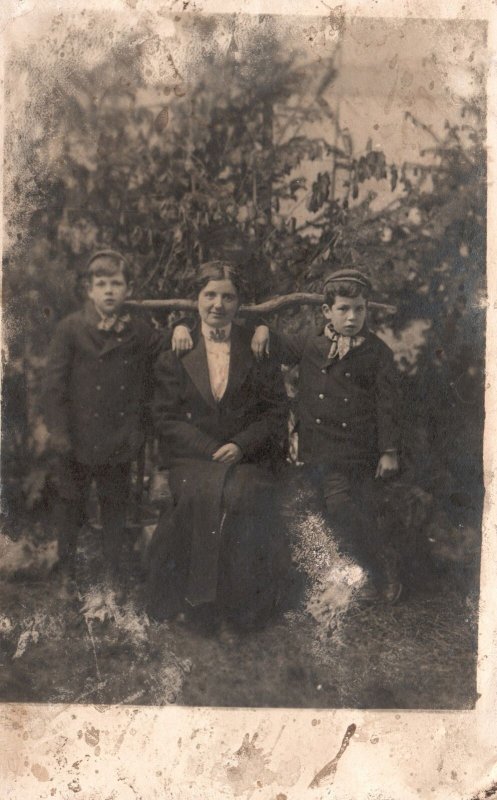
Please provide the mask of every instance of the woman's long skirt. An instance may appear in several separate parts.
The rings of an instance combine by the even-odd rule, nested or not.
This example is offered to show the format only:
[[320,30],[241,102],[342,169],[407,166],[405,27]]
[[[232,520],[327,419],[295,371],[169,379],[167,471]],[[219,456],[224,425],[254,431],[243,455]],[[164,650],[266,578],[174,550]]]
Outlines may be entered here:
[[150,615],[159,619],[172,617],[189,606],[197,607],[208,603],[214,605],[232,617],[254,622],[267,617],[275,607],[290,566],[289,550],[284,529],[278,513],[278,482],[267,469],[253,464],[227,465],[185,459],[170,470],[169,480],[174,502],[174,510],[163,512],[151,543],[148,606]]

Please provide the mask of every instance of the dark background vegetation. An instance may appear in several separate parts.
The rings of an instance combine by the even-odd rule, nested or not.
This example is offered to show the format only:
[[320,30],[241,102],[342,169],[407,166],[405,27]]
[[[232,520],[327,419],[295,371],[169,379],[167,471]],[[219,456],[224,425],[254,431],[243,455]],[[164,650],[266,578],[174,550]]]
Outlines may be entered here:
[[[4,304],[4,352],[2,406],[2,508],[9,537],[53,538],[50,527],[52,458],[40,403],[40,389],[48,344],[58,321],[81,303],[80,273],[92,251],[109,246],[131,257],[135,270],[135,299],[192,297],[192,276],[201,261],[218,257],[232,258],[245,269],[251,302],[295,290],[320,291],[325,270],[351,264],[369,273],[376,288],[375,299],[396,305],[396,315],[374,312],[371,322],[396,350],[404,397],[403,473],[390,495],[393,524],[415,538],[414,549],[436,569],[446,564],[465,576],[464,591],[476,598],[483,489],[482,450],[484,408],[486,159],[484,95],[460,100],[458,115],[438,131],[409,114],[427,147],[417,161],[392,163],[371,142],[359,153],[348,130],[342,130],[333,88],[339,71],[340,42],[317,67],[281,44],[271,18],[262,19],[256,31],[238,38],[235,28],[225,49],[215,45],[216,18],[197,18],[204,47],[200,65],[186,81],[174,66],[175,78],[164,85],[147,79],[132,32],[95,67],[49,74],[44,86],[30,63],[12,59],[12,76],[25,69],[29,87],[29,118],[43,123],[21,128],[7,125],[5,151],[18,153],[17,175],[8,186],[3,278]],[[318,318],[314,309],[300,308],[274,314],[273,323],[293,332]],[[447,665],[454,648],[450,621],[433,617],[431,606],[423,611],[435,643],[437,626],[447,652],[442,661]],[[364,704],[419,705],[419,699],[379,701],[373,689]],[[386,628],[392,627],[387,618],[372,616],[366,624]],[[169,325],[172,317],[155,313],[154,324]],[[14,99],[15,81],[11,81],[6,101]],[[473,646],[466,638],[461,646],[467,656]],[[398,634],[412,623],[408,612]],[[271,692],[269,704],[279,704]]]
[[[367,270],[376,286],[376,298],[397,305],[396,316],[372,321],[387,326],[396,336],[425,319],[432,325],[410,358],[400,357],[406,400],[405,464],[425,490],[438,494],[457,525],[465,514],[478,528],[482,485],[481,458],[484,370],[485,226],[485,122],[483,97],[461,102],[459,120],[446,125],[441,137],[413,116],[411,120],[430,143],[431,163],[389,163],[378,148],[356,153],[350,133],[342,131],[333,99],[338,49],[317,69],[281,47],[270,19],[239,45],[234,32],[225,54],[212,50],[192,84],[179,79],[147,98],[145,78],[131,41],[115,49],[105,62],[62,81],[55,74],[45,88],[32,93],[31,117],[44,119],[42,133],[7,129],[6,153],[11,136],[21,140],[22,157],[7,223],[11,243],[4,254],[5,353],[3,395],[3,508],[12,520],[27,510],[39,513],[45,490],[47,444],[39,407],[39,390],[47,345],[58,320],[78,306],[78,274],[95,248],[112,247],[130,256],[136,269],[135,298],[190,297],[195,266],[210,257],[231,257],[244,266],[253,301],[298,289],[319,291],[324,270],[348,264]],[[281,313],[275,322],[293,331],[308,323],[315,313],[300,309]],[[381,211],[369,209],[377,194],[387,195]],[[54,158],[50,149],[62,137],[61,157]],[[319,136],[306,134],[309,124],[319,123]],[[311,162],[318,162],[318,177],[308,178]]]

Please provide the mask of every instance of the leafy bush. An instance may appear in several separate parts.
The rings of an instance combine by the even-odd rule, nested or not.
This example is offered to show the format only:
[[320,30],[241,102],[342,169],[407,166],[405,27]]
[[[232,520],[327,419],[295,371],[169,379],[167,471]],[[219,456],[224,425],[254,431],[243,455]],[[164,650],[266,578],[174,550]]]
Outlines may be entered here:
[[[57,321],[77,306],[80,270],[93,250],[110,246],[131,256],[136,271],[135,297],[191,296],[192,275],[199,261],[219,256],[233,258],[245,267],[253,300],[297,289],[319,290],[325,269],[346,264],[361,267],[371,275],[379,298],[398,305],[394,319],[378,315],[372,320],[396,351],[404,382],[407,426],[404,460],[412,479],[445,499],[451,512],[480,514],[484,360],[485,138],[482,100],[461,104],[461,121],[447,126],[441,138],[416,119],[410,120],[432,144],[429,162],[388,164],[384,153],[368,145],[364,153],[356,153],[349,133],[341,130],[330,101],[337,72],[334,52],[319,68],[306,64],[301,55],[281,50],[269,18],[237,40],[232,36],[227,52],[222,55],[213,43],[188,86],[179,77],[166,87],[146,80],[132,37],[110,52],[108,61],[61,76],[54,70],[42,92],[32,93],[44,110],[45,128],[27,128],[18,142],[15,127],[7,130],[6,150],[18,154],[18,176],[7,188],[9,244],[5,252],[4,285],[6,315],[3,414],[4,506],[15,514],[49,500],[45,478],[50,468],[46,433],[40,411],[39,390],[47,345]],[[281,313],[276,323],[293,331],[315,318],[310,309]],[[372,211],[373,200],[391,193],[380,211]],[[308,123],[319,123],[320,137],[309,135]],[[28,82],[40,80],[28,61]],[[313,161],[317,174],[309,180]]]

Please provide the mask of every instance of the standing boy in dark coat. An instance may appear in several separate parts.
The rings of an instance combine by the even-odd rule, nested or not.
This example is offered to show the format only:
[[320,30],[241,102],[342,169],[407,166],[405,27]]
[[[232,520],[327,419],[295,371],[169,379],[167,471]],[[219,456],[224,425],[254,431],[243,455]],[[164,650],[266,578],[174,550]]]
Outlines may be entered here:
[[160,337],[144,322],[123,311],[123,305],[130,293],[131,274],[129,265],[122,255],[113,251],[100,251],[91,258],[87,266],[86,281],[88,300],[84,308],[68,316],[59,323],[49,349],[45,386],[46,419],[50,434],[50,446],[59,456],[59,498],[57,508],[59,567],[63,577],[73,575],[78,532],[83,522],[91,483],[95,480],[100,505],[105,563],[105,579],[117,592],[119,563],[122,548],[129,488],[130,468],[144,442],[146,407],[151,398],[153,364],[160,348]]
[[332,526],[342,538],[342,546],[362,562],[371,572],[379,595],[388,602],[396,602],[401,592],[394,551],[376,521],[383,480],[398,472],[399,427],[398,420],[399,398],[398,375],[390,348],[366,328],[367,303],[371,290],[370,281],[356,269],[346,269],[330,274],[325,283],[325,302],[321,308],[327,324],[318,334],[307,332],[295,335],[276,334],[264,326],[257,327],[252,345],[255,354],[259,357],[270,347],[271,354],[286,365],[299,365],[298,426],[299,456],[312,483],[320,488]]

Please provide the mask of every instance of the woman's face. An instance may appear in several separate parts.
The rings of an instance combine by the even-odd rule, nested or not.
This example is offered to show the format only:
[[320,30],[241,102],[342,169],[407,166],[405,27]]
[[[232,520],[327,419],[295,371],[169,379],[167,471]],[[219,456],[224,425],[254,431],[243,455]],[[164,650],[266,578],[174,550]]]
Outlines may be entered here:
[[198,310],[202,321],[212,328],[221,328],[231,323],[238,309],[239,302],[237,291],[230,279],[224,279],[222,280],[211,280],[200,292],[198,298]]

